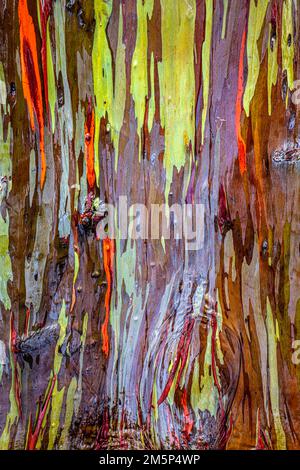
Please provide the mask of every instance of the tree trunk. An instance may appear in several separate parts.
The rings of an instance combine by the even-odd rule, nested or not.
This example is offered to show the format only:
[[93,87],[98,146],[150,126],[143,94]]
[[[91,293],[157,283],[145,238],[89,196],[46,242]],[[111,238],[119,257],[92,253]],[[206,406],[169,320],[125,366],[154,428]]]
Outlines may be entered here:
[[[297,80],[300,70],[300,0],[9,0],[0,0],[0,165],[1,187],[0,243],[0,448],[5,449],[296,449],[300,447],[300,368],[296,341],[300,339],[300,263],[299,107],[297,101]],[[185,238],[122,237],[119,216],[124,215],[119,199],[126,196],[128,207],[142,203],[148,211],[155,204],[200,204],[204,209],[203,223],[195,229],[204,233],[203,244],[191,250]],[[98,235],[107,204],[115,206],[115,234]]]

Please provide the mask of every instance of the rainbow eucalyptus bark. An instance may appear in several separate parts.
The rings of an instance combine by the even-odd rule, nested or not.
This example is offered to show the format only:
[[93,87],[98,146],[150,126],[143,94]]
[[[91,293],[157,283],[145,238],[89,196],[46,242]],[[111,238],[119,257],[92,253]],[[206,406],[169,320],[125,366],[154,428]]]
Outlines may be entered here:
[[[298,449],[300,445],[299,369],[296,340],[300,340],[299,263],[299,108],[295,96],[299,71],[299,0],[107,0],[67,1],[0,0],[0,174],[1,178],[0,247],[0,448],[5,449],[262,449]],[[188,251],[184,239],[123,239],[117,222],[115,239],[98,240],[96,226],[105,216],[105,203],[117,207],[121,196],[126,196],[128,205],[137,204],[203,204],[205,212],[203,245]]]

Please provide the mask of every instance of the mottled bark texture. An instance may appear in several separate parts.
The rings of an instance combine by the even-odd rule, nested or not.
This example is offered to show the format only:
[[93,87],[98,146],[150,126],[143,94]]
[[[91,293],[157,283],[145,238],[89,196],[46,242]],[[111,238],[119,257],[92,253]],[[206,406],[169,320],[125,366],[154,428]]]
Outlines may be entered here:
[[[300,338],[299,251],[300,233],[299,138],[299,109],[292,99],[295,82],[300,76],[300,0],[0,0],[0,140],[1,210],[0,221],[0,448],[9,449],[165,448],[290,449],[300,448],[300,366],[293,361],[293,341]],[[205,205],[204,246],[197,251],[186,251],[183,240],[113,240],[97,241],[94,228],[95,200],[116,204],[120,195],[128,196],[128,203],[201,203]]]

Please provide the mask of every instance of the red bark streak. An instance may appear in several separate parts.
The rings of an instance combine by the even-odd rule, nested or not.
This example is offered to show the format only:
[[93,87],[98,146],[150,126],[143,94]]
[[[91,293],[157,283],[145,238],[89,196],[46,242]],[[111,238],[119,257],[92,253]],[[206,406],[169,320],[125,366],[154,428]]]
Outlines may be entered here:
[[264,434],[261,428],[260,411],[261,410],[258,410],[257,419],[257,435],[256,450],[265,450],[267,449],[266,444],[265,446]]
[[224,188],[225,187],[221,184],[219,189],[218,206],[218,223],[220,231],[222,235],[225,235],[230,228],[232,227],[232,223],[230,215],[228,208],[227,199]]
[[185,388],[182,395],[181,402],[181,403],[183,407],[184,419],[185,424],[184,425],[183,433],[187,441],[188,440],[189,440],[190,435],[193,428],[193,420],[189,411],[187,401],[187,392]]
[[[185,200],[186,204],[194,204],[195,182],[195,174],[196,166],[194,161],[192,161],[191,168],[191,174],[189,183],[187,193]],[[190,145],[190,155],[192,156],[191,142]]]
[[38,418],[36,424],[34,432],[32,432],[32,420],[30,415],[30,418],[28,436],[27,446],[27,450],[35,450],[36,446],[44,419],[49,406],[51,396],[52,396],[53,391],[56,380],[56,375],[54,375],[51,382],[50,388],[47,395],[44,403],[41,410],[39,412]]
[[216,342],[217,324],[216,315],[214,311],[212,318],[212,336],[211,349],[212,367],[212,371],[213,375],[214,383],[218,391],[219,395],[221,395],[221,388],[217,374],[216,361]]
[[186,362],[189,348],[192,336],[192,332],[194,323],[194,319],[186,319],[182,334],[180,340],[178,344],[176,357],[170,373],[165,387],[158,401],[158,407],[162,404],[167,397],[171,388],[177,371],[180,363],[180,368],[178,374],[176,383],[176,387],[179,385]]
[[30,317],[30,310],[28,307],[26,310],[25,324],[24,329],[24,333],[25,337],[28,336],[29,325]]
[[86,167],[87,179],[89,191],[93,191],[95,184],[96,179],[94,167],[94,130],[95,126],[94,117],[94,111],[92,108],[91,98],[89,100],[85,125],[85,151]]
[[149,101],[147,97],[145,100],[145,110],[143,128],[143,135],[142,139],[143,143],[143,153],[142,157],[145,158],[146,156],[149,160],[150,154],[150,139],[148,125],[149,105]]

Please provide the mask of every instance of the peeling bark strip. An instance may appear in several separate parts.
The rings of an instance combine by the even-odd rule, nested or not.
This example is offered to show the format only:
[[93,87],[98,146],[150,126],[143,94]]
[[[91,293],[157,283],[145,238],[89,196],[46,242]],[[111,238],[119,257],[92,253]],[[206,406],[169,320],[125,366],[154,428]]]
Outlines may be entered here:
[[[300,70],[300,0],[46,0],[0,0],[0,449],[300,449],[300,259],[300,178],[299,90]],[[201,204],[205,209],[203,246],[189,252],[184,239],[123,238],[124,228],[119,224],[121,207],[116,207],[116,239],[106,232],[106,208],[126,195],[128,207],[137,204],[150,210],[152,204]],[[138,225],[138,213],[128,219],[130,230]],[[101,220],[105,237],[102,241],[96,226]]]

